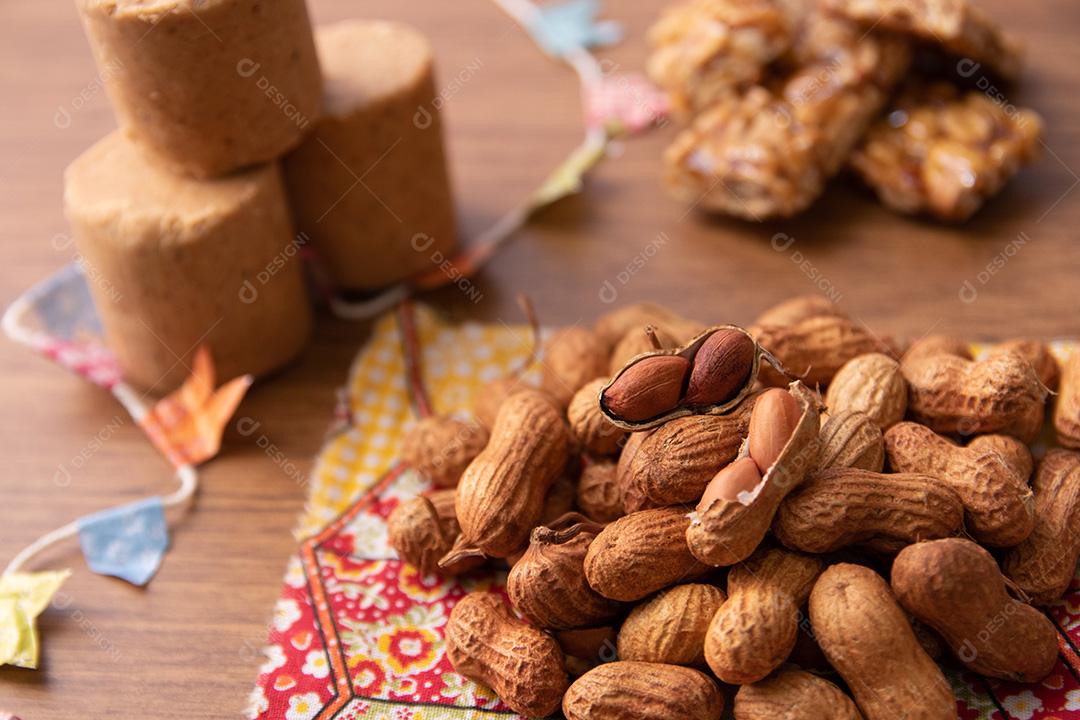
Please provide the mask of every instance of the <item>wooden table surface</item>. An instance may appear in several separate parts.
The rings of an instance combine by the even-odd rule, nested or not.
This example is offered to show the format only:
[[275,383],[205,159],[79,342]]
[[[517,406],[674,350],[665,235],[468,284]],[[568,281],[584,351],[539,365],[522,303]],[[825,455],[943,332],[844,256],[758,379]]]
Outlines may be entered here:
[[[933,330],[982,337],[1079,335],[1080,194],[1074,191],[1080,169],[1080,49],[1074,37],[1080,6],[1068,0],[1021,3],[983,1],[1027,42],[1031,58],[1023,87],[1008,97],[1043,112],[1047,126],[1045,157],[968,225],[953,229],[894,216],[850,180],[839,181],[808,215],[762,227],[700,217],[660,193],[658,157],[674,131],[670,127],[630,142],[591,177],[585,194],[544,213],[476,279],[483,299],[475,304],[453,288],[425,298],[458,316],[517,321],[514,294],[527,292],[547,324],[589,320],[604,308],[601,289],[615,287],[618,302],[654,299],[707,320],[747,322],[761,309],[792,294],[835,291],[844,307],[881,331],[914,336]],[[230,428],[220,456],[207,467],[197,505],[174,530],[174,545],[157,577],[144,590],[89,573],[71,542],[42,557],[41,567],[73,567],[62,601],[42,616],[43,664],[38,672],[0,668],[0,708],[30,718],[213,718],[238,716],[256,676],[259,654],[303,499],[301,485],[252,441]],[[313,15],[323,23],[357,12],[414,23],[430,36],[437,50],[457,196],[465,230],[473,235],[522,198],[575,143],[581,128],[573,74],[539,54],[517,27],[486,0],[445,3],[416,0],[313,0]],[[6,109],[1,120],[0,300],[5,303],[73,258],[61,209],[61,171],[70,160],[114,125],[72,3],[8,0],[0,4],[0,74]],[[173,487],[169,469],[111,397],[9,341],[0,341],[0,547],[0,565],[38,535],[78,515]],[[368,328],[321,317],[315,343],[292,369],[253,389],[238,413],[261,422],[261,431],[295,466],[307,471],[330,419],[334,395]],[[607,2],[612,15],[626,23],[627,41],[604,54],[625,70],[640,70],[644,55],[643,33],[661,1]],[[779,232],[795,240],[779,251],[771,240]],[[960,299],[966,282],[978,291],[973,303]],[[71,121],[55,122],[61,108]]]

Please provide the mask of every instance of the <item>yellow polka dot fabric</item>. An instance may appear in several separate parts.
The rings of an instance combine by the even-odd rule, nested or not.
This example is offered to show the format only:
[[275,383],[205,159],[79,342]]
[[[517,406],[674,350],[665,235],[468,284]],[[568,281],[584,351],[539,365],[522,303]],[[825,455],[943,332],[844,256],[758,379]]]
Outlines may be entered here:
[[[400,314],[390,313],[376,322],[371,339],[353,363],[345,394],[350,425],[326,444],[319,456],[310,479],[309,500],[297,530],[299,540],[318,532],[379,480],[395,462],[406,430],[419,418],[409,388]],[[429,307],[414,306],[422,381],[429,394],[434,413],[465,415],[483,384],[508,374],[528,356],[533,343],[530,327],[523,325],[464,323],[455,326]]]

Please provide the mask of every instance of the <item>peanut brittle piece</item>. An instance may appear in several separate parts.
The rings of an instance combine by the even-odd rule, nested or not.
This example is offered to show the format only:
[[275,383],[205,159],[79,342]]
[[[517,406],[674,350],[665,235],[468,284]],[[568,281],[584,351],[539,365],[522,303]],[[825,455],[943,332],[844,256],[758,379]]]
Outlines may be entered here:
[[649,31],[648,38],[653,49],[647,64],[648,73],[652,80],[669,92],[674,107],[683,113],[699,110],[719,99],[760,81],[768,65],[790,47],[794,25],[793,10],[799,6],[791,0],[691,0],[666,10]]
[[704,209],[756,221],[789,216],[804,210],[821,194],[828,179],[840,169],[910,63],[910,51],[905,40],[858,31],[847,21],[819,18],[813,22],[847,27],[809,29],[806,37],[847,37],[846,44],[820,43],[820,52],[809,46],[792,49],[797,61],[806,63],[786,77],[761,86],[755,86],[737,96],[718,101],[677,137],[665,155],[665,181],[676,197]]
[[873,125],[861,146],[852,157],[851,166],[889,208],[905,213],[928,213],[946,221],[961,221],[970,217],[1024,165],[1033,161],[1039,155],[1042,121],[1038,114],[1030,110],[1000,105],[978,91],[962,94],[950,85],[938,83],[910,90],[898,103],[897,108]]
[[987,14],[967,0],[822,0],[826,8],[858,22],[867,27],[903,33],[940,46],[949,53],[985,65],[1004,79],[1013,79],[1019,74],[1022,63],[1022,49],[1018,41],[991,20]]

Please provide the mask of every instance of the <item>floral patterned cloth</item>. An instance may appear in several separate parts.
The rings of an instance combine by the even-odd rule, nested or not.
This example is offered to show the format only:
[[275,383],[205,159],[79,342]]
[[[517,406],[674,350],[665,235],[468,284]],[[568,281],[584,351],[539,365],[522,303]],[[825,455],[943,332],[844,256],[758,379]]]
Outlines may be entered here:
[[[313,472],[310,501],[299,525],[300,551],[289,560],[283,592],[275,607],[259,681],[249,700],[249,717],[264,720],[317,720],[362,718],[374,720],[478,720],[515,717],[489,690],[458,676],[445,657],[441,631],[455,602],[471,590],[500,590],[505,577],[495,573],[450,580],[424,576],[397,559],[386,538],[386,518],[398,503],[426,489],[426,482],[396,460],[403,435],[422,407],[438,413],[464,413],[482,383],[500,376],[527,355],[531,342],[528,328],[470,324],[450,326],[429,309],[406,306],[378,321],[371,340],[355,361],[342,410],[343,428],[325,446]],[[957,695],[959,717],[968,720],[1037,720],[1080,718],[1080,666],[1075,649],[1080,643],[1080,590],[1075,590],[1049,614],[1062,631],[1062,661],[1043,683],[1030,687],[985,680],[968,673],[955,672],[950,677]]]

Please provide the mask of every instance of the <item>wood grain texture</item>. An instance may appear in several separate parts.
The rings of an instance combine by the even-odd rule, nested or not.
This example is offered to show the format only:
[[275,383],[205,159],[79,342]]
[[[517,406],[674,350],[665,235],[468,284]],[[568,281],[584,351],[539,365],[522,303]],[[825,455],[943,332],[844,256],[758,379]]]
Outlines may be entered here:
[[[475,281],[483,300],[475,303],[454,287],[428,296],[454,316],[517,322],[514,293],[529,292],[546,324],[591,320],[601,308],[600,291],[610,282],[621,303],[652,298],[707,321],[748,323],[765,307],[790,295],[835,287],[846,309],[879,331],[917,337],[932,330],[982,337],[1080,335],[1075,296],[1080,257],[1078,192],[1071,191],[1080,169],[1080,56],[1070,30],[1080,21],[1080,5],[1065,0],[1025,3],[982,1],[1029,45],[1029,70],[1013,99],[1038,109],[1047,118],[1047,154],[965,227],[950,228],[892,215],[852,181],[840,181],[807,216],[762,226],[701,218],[659,192],[659,154],[674,132],[670,127],[628,144],[589,180],[587,194],[545,212]],[[0,707],[39,720],[75,717],[236,718],[254,681],[271,608],[276,597],[304,489],[245,436],[228,433],[221,456],[207,468],[198,505],[174,532],[174,547],[158,577],[144,591],[87,573],[73,544],[45,557],[47,565],[77,568],[64,590],[71,603],[43,616],[44,665],[39,672],[0,668]],[[474,235],[527,194],[580,138],[580,111],[572,73],[545,58],[488,1],[372,0],[359,6],[344,0],[312,0],[313,15],[322,23],[359,12],[414,23],[433,39],[444,96],[452,170],[466,235]],[[0,5],[0,81],[6,102],[0,121],[0,302],[9,303],[27,286],[72,259],[60,203],[62,169],[114,125],[71,4],[7,0]],[[10,342],[0,340],[0,454],[7,464],[0,476],[0,558],[6,559],[32,539],[77,515],[172,487],[167,468],[138,431],[111,398]],[[255,388],[240,410],[294,463],[306,471],[329,421],[334,395],[369,328],[322,317],[315,344],[295,366]],[[624,69],[640,70],[645,53],[641,35],[662,4],[657,0],[607,3],[628,30],[628,42],[604,54]],[[958,295],[966,280],[979,292],[975,302],[964,303]],[[778,232],[795,241],[780,252],[771,241]],[[53,123],[59,108],[65,109],[71,122]]]

